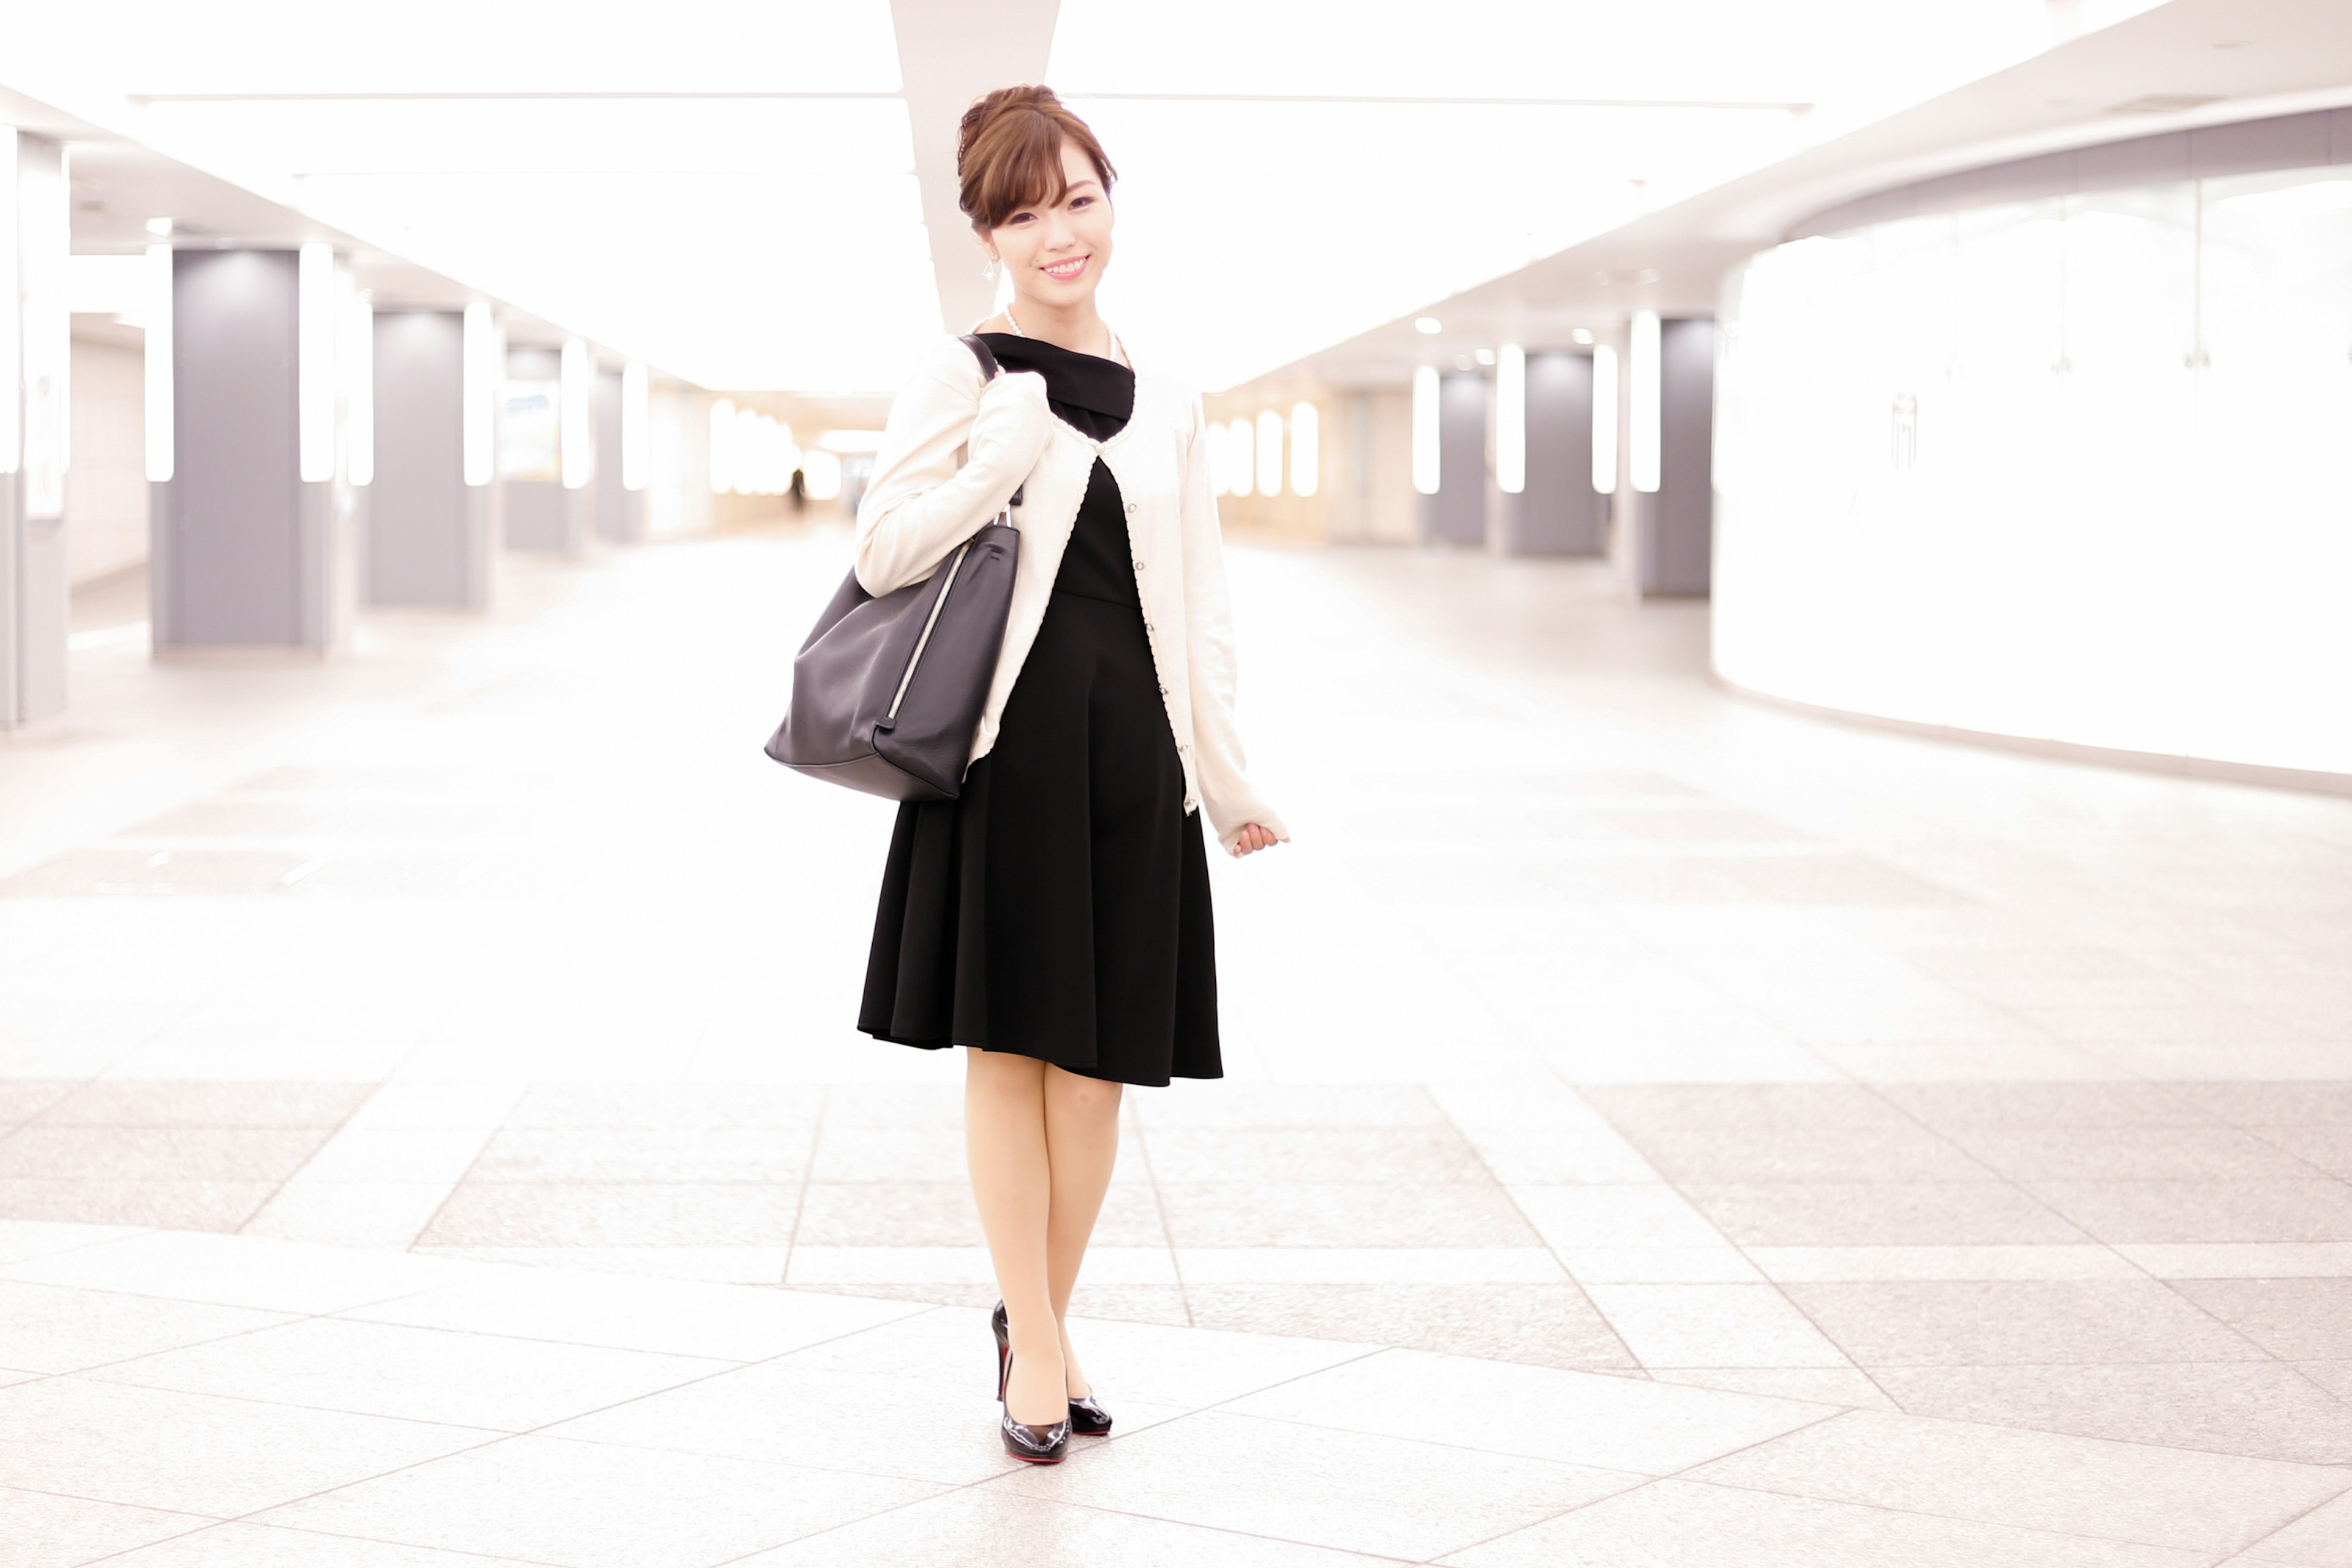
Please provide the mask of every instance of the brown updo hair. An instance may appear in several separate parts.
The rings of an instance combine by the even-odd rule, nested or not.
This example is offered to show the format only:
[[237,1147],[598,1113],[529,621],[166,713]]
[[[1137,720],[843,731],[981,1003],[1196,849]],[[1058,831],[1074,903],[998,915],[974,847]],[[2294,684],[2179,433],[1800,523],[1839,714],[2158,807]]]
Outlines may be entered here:
[[1107,196],[1116,174],[1093,132],[1044,85],[1025,85],[996,89],[982,96],[967,110],[961,121],[957,163],[961,208],[979,231],[993,230],[1024,206],[1059,201],[1067,188],[1060,160],[1065,142],[1075,142],[1094,165]]

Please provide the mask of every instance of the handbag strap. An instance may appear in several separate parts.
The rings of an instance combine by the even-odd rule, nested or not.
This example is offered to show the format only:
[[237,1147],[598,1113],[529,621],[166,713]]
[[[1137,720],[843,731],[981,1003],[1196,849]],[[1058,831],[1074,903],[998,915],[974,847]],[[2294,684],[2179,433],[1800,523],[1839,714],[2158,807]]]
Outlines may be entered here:
[[[1002,367],[992,350],[977,333],[961,335],[961,340],[975,357],[981,368],[984,384],[1002,374]],[[1023,504],[1024,486],[1016,488],[1007,504],[1007,511],[1013,506]]]

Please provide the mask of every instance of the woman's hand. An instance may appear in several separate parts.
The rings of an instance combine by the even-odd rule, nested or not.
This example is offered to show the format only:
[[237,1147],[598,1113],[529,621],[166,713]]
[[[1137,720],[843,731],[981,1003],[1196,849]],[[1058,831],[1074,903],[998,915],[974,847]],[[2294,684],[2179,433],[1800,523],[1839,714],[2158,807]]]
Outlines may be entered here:
[[1240,831],[1232,847],[1231,853],[1237,858],[1271,847],[1280,841],[1272,830],[1255,823],[1244,825]]

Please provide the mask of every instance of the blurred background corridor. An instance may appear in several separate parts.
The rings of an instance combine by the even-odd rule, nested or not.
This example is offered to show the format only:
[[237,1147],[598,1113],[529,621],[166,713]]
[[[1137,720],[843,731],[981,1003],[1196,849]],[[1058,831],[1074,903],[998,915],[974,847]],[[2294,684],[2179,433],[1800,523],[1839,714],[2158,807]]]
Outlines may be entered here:
[[[582,12],[422,4],[399,31],[275,4],[181,9],[95,0],[0,22],[0,1565],[957,1563],[1814,1565],[2352,1565],[2352,14],[2324,0],[1368,5],[885,0]],[[953,122],[975,93],[1027,79],[1059,89],[1118,162],[1121,250],[1102,308],[1139,361],[1198,385],[1213,425],[1252,767],[1297,834],[1278,854],[1213,862],[1227,1079],[1129,1094],[1120,1166],[1074,1305],[1120,1435],[1055,1472],[996,1456],[977,1368],[995,1289],[963,1172],[959,1055],[881,1046],[853,1028],[890,808],[789,775],[762,756],[800,638],[839,580],[888,399],[929,345],[994,308],[954,196]]]

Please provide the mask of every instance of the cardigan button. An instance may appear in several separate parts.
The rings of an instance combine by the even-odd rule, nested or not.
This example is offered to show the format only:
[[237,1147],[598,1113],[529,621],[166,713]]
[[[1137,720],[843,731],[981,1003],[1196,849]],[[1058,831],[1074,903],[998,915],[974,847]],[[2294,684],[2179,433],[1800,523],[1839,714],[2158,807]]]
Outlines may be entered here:
[[1126,506],[1126,511],[1130,515],[1134,514],[1138,510],[1138,503],[1129,502]]

